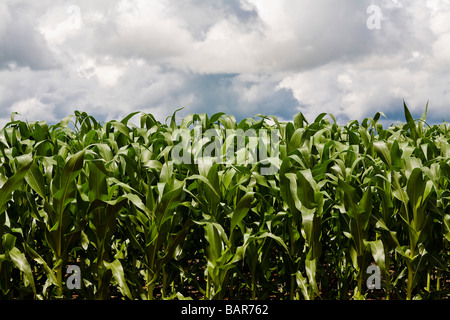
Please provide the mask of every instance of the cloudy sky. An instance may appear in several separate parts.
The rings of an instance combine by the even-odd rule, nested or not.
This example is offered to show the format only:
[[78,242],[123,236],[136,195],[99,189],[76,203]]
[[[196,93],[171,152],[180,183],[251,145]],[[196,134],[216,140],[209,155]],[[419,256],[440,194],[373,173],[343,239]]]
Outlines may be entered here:
[[239,119],[259,114],[274,115],[283,120],[291,120],[293,115],[301,111],[312,121],[321,112],[333,113],[340,122],[374,116],[377,111],[383,111],[391,123],[403,120],[403,99],[418,118],[429,100],[428,120],[432,122],[450,121],[450,0],[180,0],[1,0],[0,5],[0,124],[5,125],[13,111],[18,113],[28,120],[44,120],[53,123],[77,110],[86,111],[100,120],[120,119],[134,110],[152,113],[161,121],[179,107],[185,107],[180,114],[225,112]]

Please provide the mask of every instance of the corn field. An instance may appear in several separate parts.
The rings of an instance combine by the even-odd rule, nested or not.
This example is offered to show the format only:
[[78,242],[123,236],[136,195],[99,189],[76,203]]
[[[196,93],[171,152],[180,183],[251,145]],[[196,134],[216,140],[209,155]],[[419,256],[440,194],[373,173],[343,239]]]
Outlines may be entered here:
[[[405,121],[385,128],[379,121],[383,114],[379,112],[373,117],[338,125],[333,115],[321,114],[310,124],[300,112],[289,122],[280,122],[276,117],[260,115],[237,122],[233,116],[225,114],[191,114],[177,123],[176,112],[162,124],[150,114],[134,112],[120,121],[100,122],[86,113],[77,111],[54,125],[16,120],[14,113],[0,134],[0,299],[218,299],[242,300],[353,299],[448,299],[450,295],[450,127],[448,123],[427,125],[426,110],[420,119],[414,119],[404,104]],[[381,287],[372,290],[367,284],[369,266],[377,266]],[[78,266],[81,280],[77,289],[69,288],[69,266]],[[197,160],[204,150],[218,159],[226,153],[241,161],[211,161],[211,157]],[[249,144],[253,140],[259,142],[252,147],[240,149],[226,143],[240,140]],[[264,160],[254,155],[260,150],[270,155]],[[235,130],[225,140],[220,138],[227,130]],[[266,137],[276,135],[275,143]],[[137,116],[139,124],[130,122]]]

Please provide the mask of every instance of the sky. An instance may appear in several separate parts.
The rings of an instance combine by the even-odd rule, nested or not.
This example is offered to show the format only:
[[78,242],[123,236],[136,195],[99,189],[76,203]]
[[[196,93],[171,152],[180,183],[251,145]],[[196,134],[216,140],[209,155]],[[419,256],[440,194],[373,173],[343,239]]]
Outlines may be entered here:
[[178,108],[185,107],[176,114],[180,119],[188,114],[225,112],[239,119],[272,114],[282,121],[289,121],[300,111],[312,122],[321,112],[332,113],[340,123],[372,117],[380,110],[386,115],[385,124],[403,120],[403,100],[416,118],[421,116],[428,102],[428,123],[438,123],[450,120],[450,0],[276,0],[39,0],[1,0],[0,5],[0,127],[8,123],[12,112],[18,112],[23,120],[55,123],[76,110],[85,111],[100,121],[118,120],[135,111],[151,113],[162,122]]

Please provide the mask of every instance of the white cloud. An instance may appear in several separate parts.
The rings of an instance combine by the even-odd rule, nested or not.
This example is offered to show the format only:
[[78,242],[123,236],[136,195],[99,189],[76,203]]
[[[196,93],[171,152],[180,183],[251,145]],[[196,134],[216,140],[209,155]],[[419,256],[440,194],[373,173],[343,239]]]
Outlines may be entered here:
[[78,75],[83,78],[89,79],[95,76],[99,83],[100,87],[112,87],[116,85],[119,79],[124,73],[126,68],[122,66],[116,65],[115,63],[107,62],[103,64],[98,63],[92,59],[88,58],[85,58],[83,63],[77,70]]
[[[302,1],[282,0],[189,0],[176,2],[167,0],[112,0],[56,2],[51,0],[34,1],[9,0],[0,2],[0,118],[7,119],[11,110],[19,109],[30,117],[58,119],[76,109],[83,109],[103,119],[117,118],[136,110],[151,112],[163,119],[178,107],[187,106],[180,114],[224,111],[240,117],[254,116],[258,113],[273,114],[287,120],[300,110],[313,119],[320,112],[333,113],[341,120],[371,116],[377,111],[385,111],[396,117],[402,108],[401,100],[405,98],[415,112],[420,112],[430,99],[430,117],[450,117],[450,70],[450,4],[448,0],[436,1],[306,0]],[[379,5],[383,15],[380,30],[368,30],[366,8],[371,4]]]
[[36,98],[31,98],[29,99],[22,100],[13,104],[10,108],[9,113],[16,112],[20,115],[16,118],[22,117],[23,119],[28,121],[37,120],[37,119],[49,122],[54,122],[58,120],[53,115],[54,111],[54,107],[50,104],[45,104],[40,101]]

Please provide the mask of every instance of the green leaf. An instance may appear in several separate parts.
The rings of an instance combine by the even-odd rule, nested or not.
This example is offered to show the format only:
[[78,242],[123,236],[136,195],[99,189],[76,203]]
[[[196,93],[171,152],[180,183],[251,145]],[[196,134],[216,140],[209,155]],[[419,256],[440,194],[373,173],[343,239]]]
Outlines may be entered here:
[[25,242],[25,249],[29,256],[44,268],[45,273],[52,284],[56,285],[57,283],[57,279],[55,275],[55,272],[51,269],[43,258],[32,248],[27,244]]
[[82,168],[84,159],[85,150],[82,150],[74,155],[69,159],[65,165],[61,174],[61,185],[59,190],[54,196],[55,200],[59,200],[59,208],[57,205],[57,212],[62,212],[66,197],[68,196],[68,192],[69,188],[73,181],[79,173]]
[[139,197],[140,196],[138,196],[134,194],[128,193],[123,196],[124,197],[130,201],[133,205],[141,210],[146,214],[148,218],[153,219],[155,218],[155,216],[154,212],[150,211],[145,205]]
[[346,209],[346,212],[351,218],[356,219],[356,213],[358,212],[357,201],[357,196],[356,189],[351,186],[346,182],[340,179],[339,178],[338,185],[339,187],[344,196],[343,202]]
[[284,193],[286,194],[285,198],[288,203],[291,210],[297,209],[298,211],[302,209],[302,205],[299,198],[298,197],[298,192],[297,175],[294,173],[286,173],[285,176],[286,177],[288,182],[289,182],[287,190]]
[[450,242],[450,214],[446,214],[443,219],[444,229],[444,235],[448,242],[449,240]]
[[132,295],[128,286],[126,280],[124,272],[122,265],[119,260],[116,259],[111,263],[104,261],[104,264],[106,268],[111,270],[113,275],[113,276],[117,282],[120,290],[127,298],[132,299],[133,299]]
[[209,188],[213,191],[216,196],[220,198],[220,196],[218,192],[217,192],[213,186],[205,176],[199,175],[192,175],[188,177],[186,177],[186,180],[199,180],[203,182],[204,183],[209,186]]
[[30,186],[41,198],[45,199],[46,197],[45,179],[37,164],[34,161],[25,177],[25,179]]
[[97,161],[88,161],[89,171],[89,188],[88,197],[91,202],[97,199],[100,200],[107,200],[108,196],[108,187],[107,183],[108,173],[104,166],[103,162]]
[[428,194],[425,192],[427,183],[423,176],[421,168],[415,168],[412,172],[408,180],[407,187],[407,193],[412,207],[413,215],[413,220],[411,226],[416,232],[420,230],[425,219],[425,211],[420,208],[426,203],[426,198]]
[[16,244],[17,237],[12,234],[8,233],[7,233],[3,235],[1,239],[3,247],[3,250],[7,251],[12,250],[15,246],[15,242]]
[[300,112],[296,114],[293,119],[294,123],[294,125],[295,129],[302,128],[304,127],[304,123],[308,124],[307,123],[307,121],[303,114]]
[[304,277],[300,271],[297,271],[295,275],[296,277],[296,281],[300,288],[303,296],[305,300],[311,300],[311,298],[309,294],[309,288],[307,279]]
[[66,206],[76,198],[76,184],[74,180],[82,168],[85,151],[83,150],[74,155],[67,162],[64,167],[60,177],[61,181],[60,189],[54,194],[53,199],[54,220],[51,226],[51,233],[53,232],[54,247],[58,260],[64,253],[64,248],[67,248],[68,243],[64,243],[64,234],[70,226],[70,215],[65,212]]
[[235,228],[244,218],[247,214],[251,207],[251,205],[254,199],[255,199],[254,192],[249,192],[244,195],[238,202],[234,211],[231,218],[230,230],[231,230],[230,238],[231,238],[231,234],[233,234]]
[[350,218],[350,230],[355,245],[355,249],[358,256],[364,255],[364,242],[366,235],[365,235],[372,208],[372,197],[370,184],[367,188],[359,202],[358,202],[356,189],[351,186],[346,182],[342,180],[339,180],[338,184],[344,195],[344,204],[347,214]]
[[403,220],[407,223],[409,223],[410,222],[408,205],[409,201],[409,198],[407,193],[402,187],[400,183],[401,174],[398,172],[394,171],[392,175],[393,180],[392,181],[393,190],[392,192],[393,196],[402,202],[403,206],[402,210],[400,211],[400,215]]
[[154,160],[150,160],[146,162],[145,162],[144,166],[151,169],[156,169],[157,171],[161,171],[163,167],[163,166],[160,161]]
[[225,114],[224,112],[221,112],[217,113],[210,117],[212,118],[208,119],[210,120],[210,123],[214,123]]
[[378,141],[373,143],[374,150],[375,150],[384,163],[385,163],[390,167],[392,166],[391,153],[389,150],[387,145],[386,142],[382,141]]
[[405,101],[404,103],[404,111],[407,124],[403,127],[405,128],[409,128],[411,133],[411,138],[412,136],[413,140],[417,140],[418,138],[418,136],[416,128],[416,124],[414,119],[409,111],[408,106],[407,108]]
[[321,203],[317,203],[317,199],[320,201],[321,197],[320,190],[312,176],[312,173],[310,169],[302,170],[297,173],[297,179],[298,187],[297,189],[298,193],[298,197],[303,207],[310,209],[321,207]]
[[414,122],[414,118],[412,116],[407,106],[405,101],[403,102],[404,106],[404,110],[405,118],[407,123]]
[[372,255],[377,265],[380,269],[380,270],[383,275],[387,275],[387,273],[385,261],[385,253],[384,246],[382,240],[377,240],[375,241],[368,241],[367,243],[370,247]]
[[320,296],[319,291],[317,284],[316,277],[316,270],[317,260],[315,259],[306,259],[305,262],[305,268],[306,272],[309,282],[309,284],[316,296]]
[[30,168],[33,163],[32,158],[28,163],[23,166],[12,176],[6,181],[0,189],[0,215],[4,211],[7,203],[11,197],[12,193],[22,185],[24,179]]
[[24,255],[20,250],[15,247],[12,249],[8,252],[9,256],[13,262],[20,271],[24,273],[28,281],[31,286],[34,293],[36,295],[36,291],[33,274],[30,266]]
[[69,115],[67,116],[61,120],[59,124],[61,128],[62,127],[67,127],[69,123],[73,116],[74,115]]
[[403,164],[402,159],[402,152],[400,149],[399,144],[397,140],[395,140],[390,150],[390,154],[391,162],[392,166],[399,168],[401,168]]
[[110,121],[111,125],[113,126],[120,132],[128,139],[130,140],[130,131],[126,124],[120,122],[114,121]]
[[169,262],[173,257],[173,255],[177,247],[185,240],[186,236],[190,230],[190,226],[193,224],[193,220],[188,220],[182,225],[181,230],[177,233],[171,236],[168,242],[167,248],[164,253],[165,253],[163,257],[158,261],[158,268],[160,268],[165,264]]
[[128,121],[137,114],[141,112],[140,111],[136,111],[134,112],[133,112],[128,115],[124,118],[121,121],[122,124],[127,125]]
[[226,237],[225,233],[223,229],[220,225],[213,223],[204,223],[205,234],[205,238],[208,244],[207,251],[208,263],[210,263],[214,266],[216,266],[216,262],[222,255],[223,249],[222,245],[222,241],[223,237]]
[[177,128],[176,119],[176,113],[181,110],[185,108],[183,106],[182,108],[176,109],[173,114],[170,118],[171,118],[170,127],[173,131],[174,130]]

